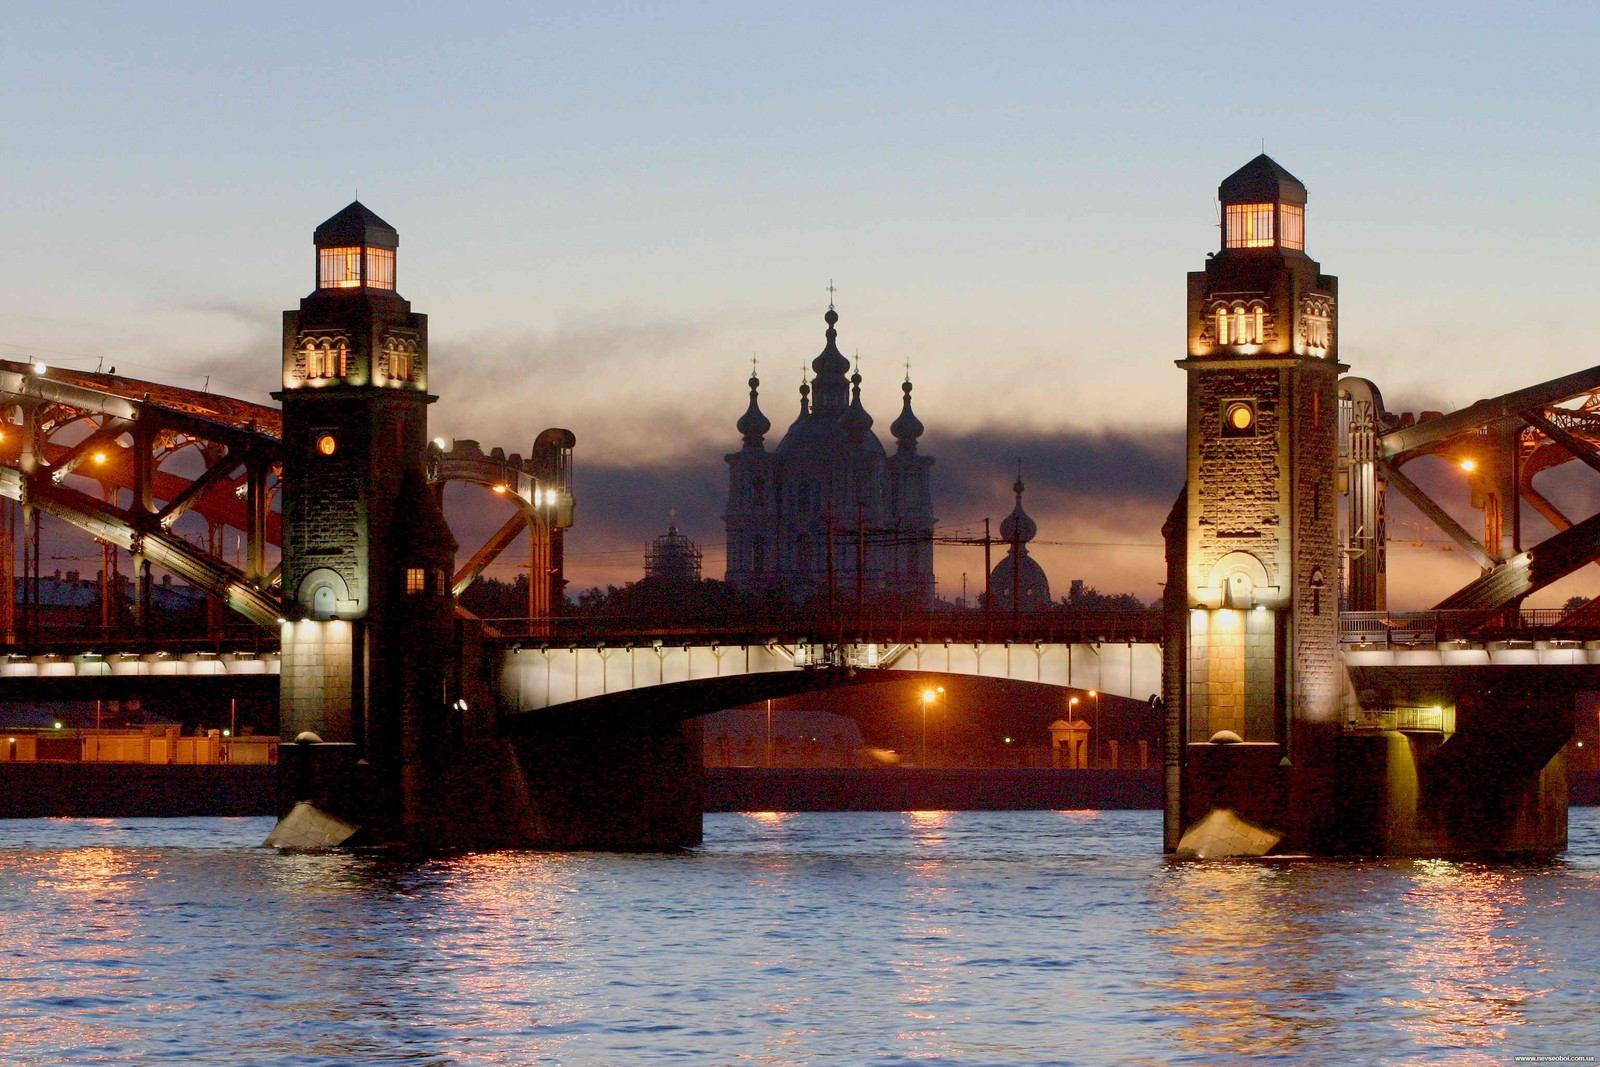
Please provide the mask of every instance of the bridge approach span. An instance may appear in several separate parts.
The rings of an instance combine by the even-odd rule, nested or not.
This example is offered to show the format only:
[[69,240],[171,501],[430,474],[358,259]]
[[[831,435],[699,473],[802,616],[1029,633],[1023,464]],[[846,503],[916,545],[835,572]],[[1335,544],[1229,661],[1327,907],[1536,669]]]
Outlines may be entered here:
[[1142,700],[1160,692],[1161,648],[1152,641],[1078,642],[1012,642],[814,643],[745,643],[737,644],[655,643],[612,645],[579,644],[508,647],[501,652],[501,703],[509,714],[563,707],[576,712],[579,704],[659,688],[664,703],[680,700],[699,707],[694,690],[723,695],[725,707],[844,683],[837,673],[852,675],[851,681],[888,681],[892,672],[982,676],[1088,690]]

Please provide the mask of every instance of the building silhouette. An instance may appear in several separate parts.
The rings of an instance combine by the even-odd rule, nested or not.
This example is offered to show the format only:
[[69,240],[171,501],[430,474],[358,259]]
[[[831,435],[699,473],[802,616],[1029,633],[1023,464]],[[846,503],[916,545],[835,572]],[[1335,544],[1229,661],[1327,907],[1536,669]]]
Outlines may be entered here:
[[1000,534],[1008,546],[1006,556],[993,568],[988,585],[997,607],[1010,611],[1015,605],[1019,611],[1046,610],[1052,605],[1048,579],[1041,565],[1030,555],[1026,546],[1037,534],[1037,525],[1023,508],[1022,500],[1024,485],[1020,473],[1013,487],[1016,498],[1014,509],[1001,523]]
[[645,557],[645,579],[690,586],[702,580],[702,550],[692,540],[678,530],[675,523],[669,523],[668,531],[651,541]]
[[837,349],[837,312],[831,303],[824,317],[827,325],[825,347],[812,363],[813,377],[800,385],[800,412],[774,450],[766,449],[765,436],[772,425],[758,406],[759,378],[749,378],[749,406],[736,425],[743,439],[743,449],[725,456],[731,472],[725,521],[727,534],[727,581],[744,594],[779,596],[792,604],[826,600],[839,605],[899,603],[925,608],[933,596],[932,549],[933,516],[929,480],[933,459],[917,452],[924,428],[913,412],[909,376],[902,385],[902,411],[889,428],[897,445],[892,455],[886,451],[861,400],[861,375]]

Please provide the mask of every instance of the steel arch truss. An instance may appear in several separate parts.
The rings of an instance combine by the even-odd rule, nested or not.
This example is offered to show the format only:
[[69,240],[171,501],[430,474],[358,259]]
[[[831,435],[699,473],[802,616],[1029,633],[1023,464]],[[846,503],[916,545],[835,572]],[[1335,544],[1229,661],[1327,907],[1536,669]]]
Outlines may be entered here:
[[[282,414],[272,407],[110,374],[81,372],[0,360],[0,501],[20,503],[31,546],[24,540],[24,559],[37,577],[39,515],[51,515],[134,557],[140,580],[139,607],[148,612],[150,566],[160,567],[217,598],[255,624],[273,627],[280,615],[276,568],[268,569],[270,555],[281,548],[281,516],[272,506],[281,469]],[[472,556],[455,581],[458,595],[526,527],[530,532],[530,554],[547,582],[530,575],[530,614],[550,615],[551,591],[561,589],[560,536],[572,522],[571,458],[574,436],[567,430],[546,430],[537,437],[529,460],[494,449],[487,455],[471,440],[430,447],[429,479],[438,486],[453,480],[486,486],[517,506],[512,519]],[[10,515],[0,516],[0,588],[13,584],[15,549]],[[242,532],[243,555],[239,566],[224,559],[221,531],[229,526]],[[197,545],[174,528],[191,513],[207,523],[207,544]],[[175,474],[166,461],[190,449],[199,460],[199,474]],[[15,633],[14,600],[0,594],[0,635]],[[193,470],[194,458],[178,465]]]
[[[1517,605],[1528,595],[1600,559],[1600,514],[1575,522],[1532,485],[1534,475],[1575,460],[1600,472],[1600,366],[1476,403],[1451,414],[1400,415],[1386,411],[1377,388],[1362,378],[1341,379],[1341,479],[1346,495],[1350,610],[1385,610],[1385,492],[1390,486],[1397,490],[1482,567],[1481,577],[1439,601],[1437,608],[1480,611],[1488,615]],[[1485,512],[1481,537],[1469,531],[1402,470],[1405,464],[1426,454],[1447,458],[1467,476],[1475,505]],[[1558,531],[1537,544],[1524,548],[1520,506],[1524,501]]]

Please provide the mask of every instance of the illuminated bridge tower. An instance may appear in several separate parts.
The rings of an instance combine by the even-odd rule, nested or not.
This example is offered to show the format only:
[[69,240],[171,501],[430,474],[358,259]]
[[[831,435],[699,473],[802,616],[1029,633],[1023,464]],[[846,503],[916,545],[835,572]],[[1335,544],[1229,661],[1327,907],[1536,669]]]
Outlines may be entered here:
[[[395,291],[397,231],[357,202],[316,228],[316,290],[284,317],[282,380],[283,435],[281,731],[289,740],[309,731],[318,738],[280,747],[279,823],[268,840],[276,844],[398,844],[425,849],[516,847],[652,849],[698,844],[703,801],[699,733],[665,712],[628,722],[627,743],[618,743],[618,725],[550,716],[509,739],[502,730],[497,659],[481,622],[457,617],[450,582],[456,547],[429,482],[427,320]],[[563,486],[571,434],[558,430],[542,434],[534,447],[537,467]]]
[[1253,823],[1283,832],[1293,850],[1330,851],[1342,674],[1337,633],[1339,562],[1336,492],[1338,350],[1336,281],[1305,253],[1305,187],[1263,154],[1222,181],[1222,243],[1203,269],[1188,275],[1188,358],[1178,363],[1188,374],[1187,483],[1183,524],[1169,523],[1169,585],[1183,589],[1183,627],[1168,626],[1168,703],[1175,703],[1181,734],[1169,748],[1169,769],[1181,761],[1182,788],[1169,778],[1167,848],[1213,809],[1227,808]]
[[446,750],[459,656],[453,648],[450,576],[456,547],[426,477],[428,378],[427,320],[396,292],[397,231],[355,201],[315,229],[316,289],[283,317],[282,403],[283,413],[283,506],[281,730],[288,739],[308,730],[341,749],[352,767],[364,760],[361,783],[363,817],[388,835],[417,802],[400,794],[415,789],[429,754]]

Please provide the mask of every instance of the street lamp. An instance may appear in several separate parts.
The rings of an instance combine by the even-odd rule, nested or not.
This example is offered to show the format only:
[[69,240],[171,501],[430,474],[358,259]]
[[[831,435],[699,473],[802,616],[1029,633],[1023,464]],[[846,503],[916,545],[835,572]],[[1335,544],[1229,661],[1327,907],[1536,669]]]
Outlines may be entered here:
[[935,689],[925,689],[922,694],[922,729],[920,761],[925,768],[927,765],[927,723],[929,707],[937,696]]
[[[1095,690],[1090,690],[1088,694],[1094,701],[1094,716],[1092,724],[1091,741],[1091,756],[1097,752],[1097,747],[1100,742],[1099,726],[1100,722],[1100,694]],[[1097,759],[1091,759],[1091,764],[1098,763]]]
[[[1077,722],[1076,713],[1076,707],[1079,702],[1079,698],[1074,696],[1069,699],[1069,712],[1067,718],[1069,725]],[[1078,767],[1079,765],[1075,759],[1067,764],[1072,767]]]
[[941,749],[943,762],[948,763],[949,759],[948,740],[948,702],[945,687],[937,686],[935,690],[939,700],[942,738]]

